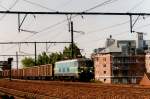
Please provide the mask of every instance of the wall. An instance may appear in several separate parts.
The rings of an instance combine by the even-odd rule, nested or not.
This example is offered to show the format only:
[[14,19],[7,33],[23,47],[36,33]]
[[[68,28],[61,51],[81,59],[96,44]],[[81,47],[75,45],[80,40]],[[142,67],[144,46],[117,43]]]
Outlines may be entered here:
[[111,83],[111,66],[110,62],[111,58],[110,54],[96,54],[94,57],[94,61],[95,75],[95,80],[96,80],[106,83]]
[[150,73],[150,53],[147,53],[145,56],[145,62],[146,72],[149,73]]

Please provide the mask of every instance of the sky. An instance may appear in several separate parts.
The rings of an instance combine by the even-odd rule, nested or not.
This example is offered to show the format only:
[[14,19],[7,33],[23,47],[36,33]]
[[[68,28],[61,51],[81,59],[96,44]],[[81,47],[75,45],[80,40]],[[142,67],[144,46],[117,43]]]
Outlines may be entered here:
[[[0,0],[0,11],[38,11],[49,12],[58,11],[81,12],[86,11],[91,12],[119,12],[124,13],[128,12],[137,13],[150,13],[150,0]],[[67,17],[71,17],[64,15],[27,15],[27,16],[21,28],[25,30],[33,31],[37,32],[37,34],[23,31],[18,32],[18,15],[6,14],[0,14],[0,42],[25,42],[34,41],[32,42],[41,41],[70,41],[70,33],[68,30],[68,24]],[[82,54],[89,57],[95,48],[103,47],[105,43],[106,37],[107,39],[111,34],[114,39],[124,40],[129,39],[136,39],[135,33],[130,34],[130,29],[129,16],[119,16],[97,15],[93,16],[87,15],[80,15],[76,16],[72,15],[72,20],[74,24],[74,30],[77,31],[83,31],[78,33],[74,32],[74,40],[81,50]],[[30,54],[34,54],[34,44],[15,44],[13,45],[0,45],[0,55],[15,55],[17,51],[20,54],[28,55]],[[149,28],[150,26],[150,20],[149,16],[140,16],[133,29],[134,31],[143,32],[147,35],[144,36],[145,40],[150,38]],[[48,54],[57,51],[62,51],[65,46],[68,46],[68,44],[49,44]],[[46,44],[37,44],[37,52],[40,53],[46,50]],[[7,58],[12,56],[0,56],[1,61],[7,60]],[[20,15],[22,20],[25,15]],[[133,20],[135,20],[137,16],[133,16]],[[16,60],[14,56],[14,69],[15,67],[15,60]],[[20,62],[23,57],[19,57]]]

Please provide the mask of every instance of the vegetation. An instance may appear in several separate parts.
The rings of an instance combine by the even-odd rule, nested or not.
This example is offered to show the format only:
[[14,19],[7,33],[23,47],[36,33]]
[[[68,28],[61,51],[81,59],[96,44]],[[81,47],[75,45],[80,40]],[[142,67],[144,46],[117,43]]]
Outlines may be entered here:
[[34,66],[35,63],[33,58],[30,57],[26,57],[21,61],[24,67],[27,67]]
[[[71,52],[72,54],[71,46],[73,45],[71,44],[70,43],[69,47],[65,47],[63,51],[64,52],[55,52],[48,55],[46,52],[42,52],[42,53],[38,55],[37,61],[37,65],[49,64],[53,64],[57,61],[63,60],[66,59],[71,59],[72,57]],[[34,66],[35,62],[34,58],[30,57],[25,57],[25,58],[21,60],[23,61],[21,61],[24,67],[27,67]],[[73,52],[73,58],[82,57],[80,50],[76,44],[73,44],[74,49],[73,50],[74,54]]]

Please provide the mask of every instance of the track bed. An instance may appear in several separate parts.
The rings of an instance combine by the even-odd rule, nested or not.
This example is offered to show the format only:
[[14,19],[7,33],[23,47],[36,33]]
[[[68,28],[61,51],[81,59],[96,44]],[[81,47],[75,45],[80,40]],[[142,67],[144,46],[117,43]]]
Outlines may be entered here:
[[[69,82],[51,81],[36,81],[14,80],[10,81],[6,80],[0,80],[0,87],[18,91],[25,93],[25,95],[37,96],[35,99],[38,99],[38,95],[40,97],[39,99],[42,97],[42,99],[80,99],[150,99],[150,88],[148,87],[137,86],[125,85],[119,85],[101,84],[89,83],[73,82]],[[45,98],[44,97],[45,95]]]

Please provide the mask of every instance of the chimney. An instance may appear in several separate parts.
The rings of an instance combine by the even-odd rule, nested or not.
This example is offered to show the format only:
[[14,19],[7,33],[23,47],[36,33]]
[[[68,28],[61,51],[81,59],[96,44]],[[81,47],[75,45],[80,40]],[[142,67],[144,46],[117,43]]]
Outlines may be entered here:
[[110,38],[107,38],[105,46],[108,47],[115,43],[115,39],[112,39],[112,35],[110,35]]

